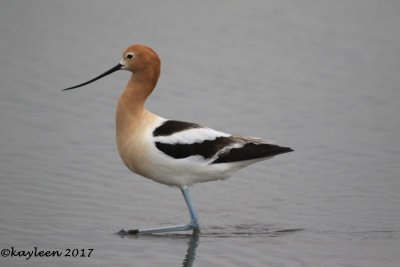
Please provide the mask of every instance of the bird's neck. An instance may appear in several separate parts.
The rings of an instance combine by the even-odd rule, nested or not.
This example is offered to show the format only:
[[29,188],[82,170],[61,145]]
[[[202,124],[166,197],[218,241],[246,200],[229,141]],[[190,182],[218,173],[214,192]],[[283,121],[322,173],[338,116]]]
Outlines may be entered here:
[[120,99],[123,101],[129,111],[134,112],[138,112],[144,109],[144,105],[147,98],[151,94],[155,87],[157,83],[160,73],[160,68],[156,65],[151,65],[146,68],[137,72],[133,73]]
[[155,65],[150,65],[145,69],[135,72],[131,77],[122,94],[119,99],[116,112],[116,116],[117,138],[126,134],[131,134],[135,131],[137,131],[144,127],[148,122],[154,120],[148,117],[157,117],[146,110],[144,105],[147,98],[155,88],[160,72],[159,66]]

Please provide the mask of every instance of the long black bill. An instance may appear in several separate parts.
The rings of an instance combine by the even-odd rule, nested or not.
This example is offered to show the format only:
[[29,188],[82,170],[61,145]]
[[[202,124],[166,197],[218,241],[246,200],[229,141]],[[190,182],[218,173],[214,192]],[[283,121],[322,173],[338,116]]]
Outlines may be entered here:
[[88,81],[78,85],[64,89],[61,91],[69,90],[84,86],[85,85],[89,84],[103,77],[121,69],[123,66],[122,64],[118,64],[109,70],[98,76]]

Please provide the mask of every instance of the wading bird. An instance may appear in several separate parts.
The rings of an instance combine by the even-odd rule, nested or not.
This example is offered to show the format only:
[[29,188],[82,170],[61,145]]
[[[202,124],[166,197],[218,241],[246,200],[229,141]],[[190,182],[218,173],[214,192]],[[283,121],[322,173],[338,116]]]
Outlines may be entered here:
[[146,234],[177,231],[198,230],[200,226],[198,216],[193,206],[188,187],[196,183],[226,179],[241,168],[259,161],[267,159],[280,154],[294,151],[290,148],[276,145],[260,138],[237,136],[218,131],[193,123],[166,119],[149,112],[145,107],[145,102],[156,86],[160,73],[160,60],[156,52],[147,46],[135,44],[127,48],[123,53],[121,61],[114,67],[99,76],[81,84],[63,90],[69,90],[86,85],[118,70],[126,70],[131,72],[132,74],[118,102],[116,114],[116,137],[119,154],[125,165],[133,172],[159,183],[180,188],[188,208],[190,216],[190,223],[183,225],[132,230],[128,233],[139,234]]

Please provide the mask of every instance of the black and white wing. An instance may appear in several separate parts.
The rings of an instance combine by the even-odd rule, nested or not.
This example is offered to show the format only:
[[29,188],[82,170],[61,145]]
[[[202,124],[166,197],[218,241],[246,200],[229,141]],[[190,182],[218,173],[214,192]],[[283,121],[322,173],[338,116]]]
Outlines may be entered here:
[[291,148],[278,146],[259,138],[242,137],[234,136],[208,128],[202,126],[197,124],[172,120],[166,120],[152,132],[156,148],[168,156],[176,159],[180,159],[192,157],[201,158],[210,164],[214,164],[236,162],[256,159],[261,158],[271,157],[276,155],[293,151]]

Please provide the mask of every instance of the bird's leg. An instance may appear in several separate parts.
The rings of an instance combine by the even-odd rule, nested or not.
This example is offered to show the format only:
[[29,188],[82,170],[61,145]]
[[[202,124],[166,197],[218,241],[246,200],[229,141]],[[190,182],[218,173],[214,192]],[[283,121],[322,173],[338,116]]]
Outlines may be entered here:
[[189,188],[187,186],[183,186],[182,188],[181,186],[181,190],[187,206],[188,208],[191,220],[189,224],[191,226],[195,229],[198,230],[200,226],[199,223],[199,218],[193,206],[191,197],[189,192]]
[[193,207],[192,201],[191,198],[188,187],[184,185],[181,189],[184,198],[188,208],[190,216],[190,223],[185,225],[180,225],[163,227],[155,228],[140,229],[134,230],[129,230],[128,233],[133,234],[145,234],[162,233],[166,232],[185,231],[193,230],[194,231],[198,231],[199,229],[199,219],[197,214]]

